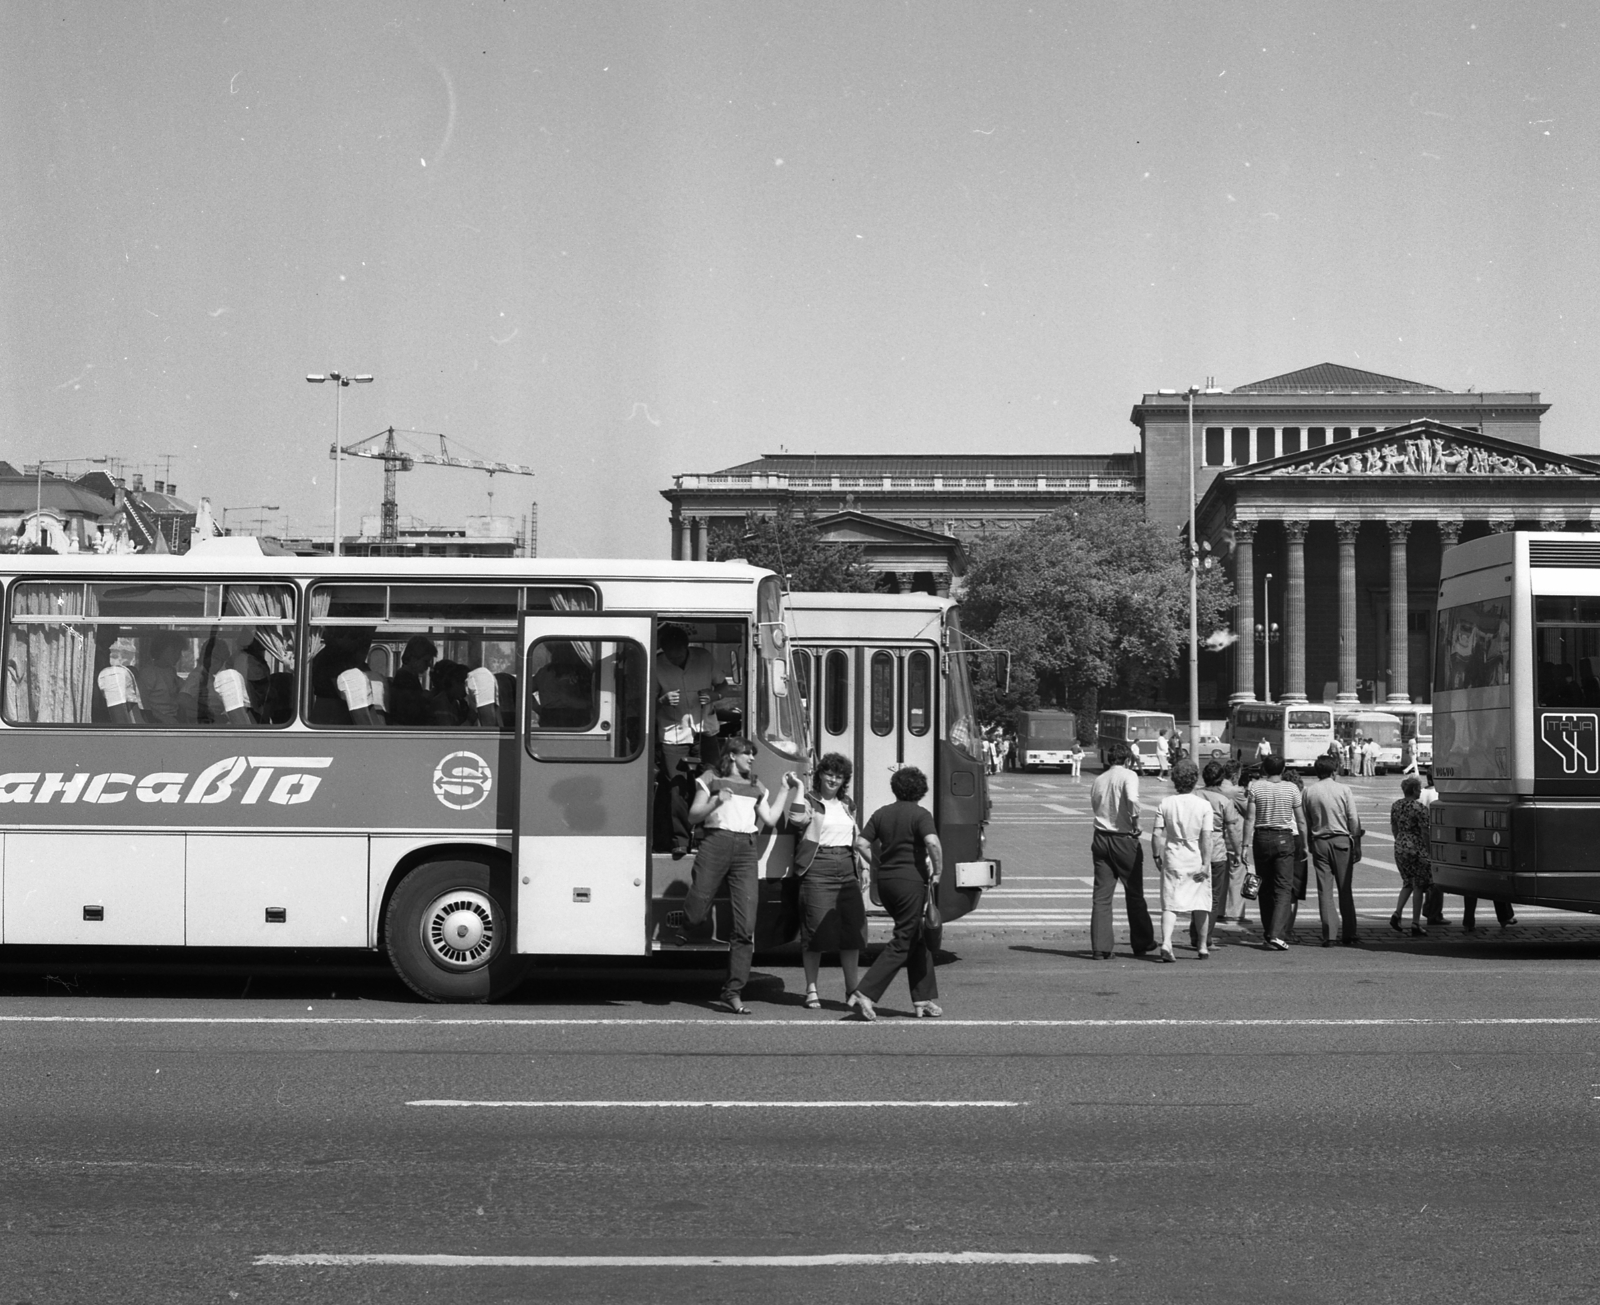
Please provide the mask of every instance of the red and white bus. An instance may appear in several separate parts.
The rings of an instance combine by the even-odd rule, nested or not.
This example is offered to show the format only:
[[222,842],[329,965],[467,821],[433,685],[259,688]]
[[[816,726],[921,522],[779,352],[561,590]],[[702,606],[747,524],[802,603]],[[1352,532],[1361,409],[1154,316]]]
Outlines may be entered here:
[[[0,724],[0,940],[6,945],[383,948],[409,986],[432,1000],[488,1000],[516,983],[530,954],[642,955],[676,946],[667,920],[686,891],[692,859],[652,853],[652,798],[657,779],[652,665],[662,624],[679,625],[717,667],[722,733],[745,733],[756,745],[756,774],[773,788],[809,751],[785,650],[783,602],[776,576],[746,565],[615,561],[334,559],[243,556],[217,546],[182,556],[18,556],[3,566],[5,678]],[[763,837],[760,944],[775,942],[792,838]],[[717,906],[717,938],[728,938],[726,901]]]
[[939,900],[947,920],[972,911],[983,889],[1000,883],[1001,863],[984,855],[984,828],[991,812],[980,733],[974,712],[968,651],[963,641],[956,602],[931,595],[796,593],[786,595],[793,636],[791,651],[797,685],[809,722],[807,731],[818,753],[838,752],[853,760],[853,798],[863,817],[894,799],[888,783],[896,769],[910,765],[922,769],[930,787],[924,803],[932,812],[946,859]]

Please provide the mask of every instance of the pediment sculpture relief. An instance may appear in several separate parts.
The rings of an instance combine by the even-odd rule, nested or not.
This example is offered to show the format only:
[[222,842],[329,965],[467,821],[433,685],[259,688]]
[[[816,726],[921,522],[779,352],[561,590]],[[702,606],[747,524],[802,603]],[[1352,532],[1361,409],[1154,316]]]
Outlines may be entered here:
[[1272,474],[1289,476],[1312,475],[1576,475],[1574,468],[1555,462],[1537,462],[1529,456],[1497,452],[1476,446],[1452,443],[1437,437],[1416,437],[1363,449],[1333,454],[1314,463],[1285,468]]

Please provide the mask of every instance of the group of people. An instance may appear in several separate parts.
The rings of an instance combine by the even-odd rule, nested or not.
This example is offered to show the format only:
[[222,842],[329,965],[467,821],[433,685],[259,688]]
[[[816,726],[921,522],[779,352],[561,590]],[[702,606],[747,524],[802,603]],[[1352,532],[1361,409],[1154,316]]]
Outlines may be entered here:
[[[916,1017],[939,1017],[934,951],[922,927],[928,894],[940,880],[943,853],[930,811],[919,804],[929,789],[925,774],[916,767],[901,767],[890,779],[895,801],[876,810],[862,825],[847,792],[854,769],[849,759],[838,753],[824,754],[814,771],[811,789],[791,770],[775,794],[751,774],[755,751],[747,739],[736,737],[723,740],[716,766],[697,777],[688,819],[705,830],[695,854],[684,914],[690,929],[703,929],[711,914],[715,896],[726,886],[731,904],[731,930],[728,966],[719,1002],[734,1014],[750,1013],[741,996],[750,978],[758,897],[757,839],[761,831],[785,821],[797,835],[794,869],[799,882],[801,947],[806,980],[805,1007],[820,1010],[819,978],[823,951],[838,950],[849,1004],[857,1018],[876,1020],[876,1006],[896,974],[906,969]],[[871,885],[893,920],[893,935],[863,975],[858,957],[866,944],[866,895]]]
[[[1186,758],[1172,766],[1173,793],[1160,802],[1150,837],[1160,885],[1160,936],[1158,941],[1144,894],[1139,781],[1123,745],[1112,746],[1108,765],[1092,785],[1094,887],[1091,920],[1091,951],[1095,959],[1110,959],[1113,952],[1113,904],[1118,884],[1124,892],[1132,953],[1140,957],[1155,949],[1164,963],[1174,961],[1173,936],[1180,915],[1188,915],[1190,944],[1201,960],[1210,955],[1219,921],[1244,923],[1243,902],[1257,896],[1264,945],[1268,950],[1288,951],[1299,900],[1305,899],[1309,880],[1315,878],[1323,947],[1360,945],[1352,879],[1365,832],[1351,788],[1339,780],[1337,759],[1331,754],[1317,758],[1314,781],[1303,784],[1275,754],[1260,757],[1258,778],[1241,788],[1237,764],[1211,761],[1202,770]],[[1407,775],[1389,816],[1403,888],[1389,927],[1402,932],[1402,911],[1411,902],[1413,936],[1425,935],[1427,922],[1443,924],[1443,892],[1431,884],[1428,803],[1437,796],[1417,775]],[[1474,929],[1477,898],[1464,898],[1463,928]],[[1516,922],[1510,903],[1494,903],[1502,926]]]
[[1341,773],[1352,774],[1362,777],[1376,776],[1380,749],[1375,739],[1370,736],[1351,736],[1334,740],[1331,755],[1336,755]]

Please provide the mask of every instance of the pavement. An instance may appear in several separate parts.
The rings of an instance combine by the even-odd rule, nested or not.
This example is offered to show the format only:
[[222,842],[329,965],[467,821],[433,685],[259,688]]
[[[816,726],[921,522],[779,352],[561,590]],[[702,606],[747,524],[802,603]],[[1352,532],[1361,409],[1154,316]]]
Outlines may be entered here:
[[[824,969],[825,1010],[806,1011],[796,956],[758,956],[745,1019],[716,1011],[716,959],[577,963],[540,969],[511,999],[488,1008],[419,1004],[376,957],[237,956],[224,966],[62,953],[3,957],[0,985],[0,1304],[93,1301],[853,1302],[1418,1302],[1593,1301],[1600,1260],[1600,1198],[1591,1160],[1600,1141],[1600,929],[1538,918],[1510,929],[1398,938],[1372,896],[1369,948],[1224,946],[1211,960],[1087,959],[1084,801],[1057,776],[1001,776],[991,846],[1007,859],[1006,887],[948,933],[939,973],[944,1020],[914,1020],[900,980],[873,1025],[848,1019],[838,969]],[[1394,787],[1378,779],[1362,795],[1375,813]],[[1374,895],[1392,889],[1392,870],[1368,864]]]

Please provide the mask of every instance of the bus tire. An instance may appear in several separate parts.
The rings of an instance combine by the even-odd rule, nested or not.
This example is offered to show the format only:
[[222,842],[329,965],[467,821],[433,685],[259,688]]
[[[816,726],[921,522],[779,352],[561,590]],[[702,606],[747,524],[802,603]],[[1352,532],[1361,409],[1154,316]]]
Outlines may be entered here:
[[483,1003],[504,995],[520,984],[528,968],[527,958],[514,952],[510,916],[492,884],[491,868],[480,862],[460,858],[427,862],[411,869],[392,894],[385,917],[385,946],[396,974],[417,994],[432,1002]]

